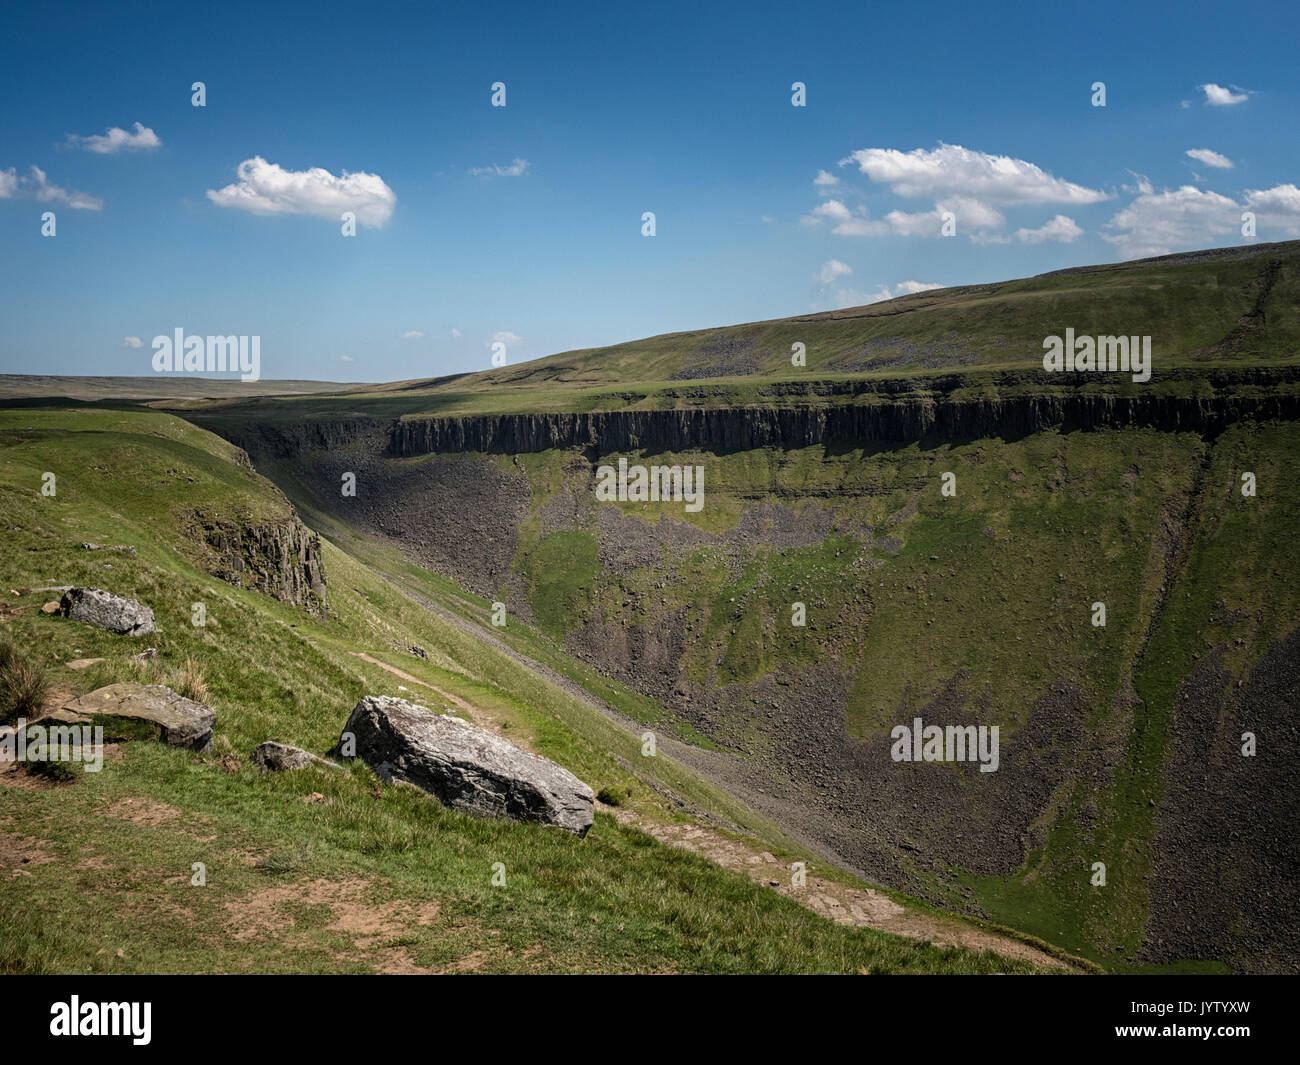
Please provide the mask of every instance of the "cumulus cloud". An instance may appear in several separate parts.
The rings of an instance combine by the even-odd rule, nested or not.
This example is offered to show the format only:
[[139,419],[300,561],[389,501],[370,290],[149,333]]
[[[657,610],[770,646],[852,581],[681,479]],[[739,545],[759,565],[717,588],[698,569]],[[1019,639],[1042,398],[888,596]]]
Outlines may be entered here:
[[453,327],[451,330],[451,336],[455,339],[460,339],[463,335],[461,331],[457,328]]
[[1232,169],[1234,164],[1228,157],[1209,149],[1188,149],[1185,154],[1189,157],[1211,168],[1224,169]]
[[1157,192],[1145,183],[1142,191],[1130,205],[1117,213],[1105,226],[1111,233],[1104,233],[1102,238],[1117,246],[1123,258],[1129,259],[1166,254],[1170,252],[1220,243],[1225,236],[1239,232],[1241,208],[1230,197],[1191,186]]
[[1071,243],[1083,234],[1083,229],[1067,216],[1058,214],[1042,226],[1035,228],[1021,228],[1016,231],[1016,241],[1027,244],[1040,244],[1052,242]]
[[143,126],[141,122],[136,122],[132,132],[116,127],[111,127],[102,135],[79,136],[68,134],[68,145],[99,154],[114,154],[121,151],[153,150],[161,146],[162,142],[153,129]]
[[78,191],[65,189],[49,181],[46,172],[33,164],[26,175],[18,175],[15,168],[0,171],[0,198],[31,198],[41,202],[61,203],[73,209],[100,210],[103,205],[103,199]]
[[1138,196],[1129,206],[1115,215],[1104,228],[1114,231],[1102,237],[1117,246],[1124,258],[1136,258],[1222,244],[1225,238],[1239,236],[1243,210],[1254,212],[1260,239],[1300,238],[1300,188],[1292,183],[1280,184],[1267,189],[1247,189],[1240,203],[1227,196],[1189,186],[1157,192],[1144,183]]
[[937,149],[917,149],[907,152],[894,149],[869,148],[852,152],[840,165],[855,162],[860,171],[875,183],[887,184],[895,194],[908,198],[967,197],[1002,205],[1060,203],[1079,205],[1092,204],[1106,199],[1106,194],[1059,178],[1024,160],[965,149],[961,146],[941,144]]
[[1108,199],[1107,193],[1061,179],[1025,160],[970,150],[960,146],[942,144],[936,149],[901,150],[872,148],[852,152],[839,165],[853,164],[873,182],[886,185],[895,195],[908,199],[929,199],[932,209],[915,211],[895,209],[874,220],[863,205],[851,206],[839,195],[827,197],[800,220],[807,226],[829,225],[835,235],[867,237],[890,236],[941,238],[950,215],[956,231],[978,244],[1034,243],[1074,240],[1082,231],[1063,214],[1035,229],[1020,229],[1014,237],[1002,233],[1007,221],[1000,207],[1057,203],[1088,205]]
[[401,340],[412,340],[423,339],[426,335],[424,332],[416,330],[409,330],[402,333],[400,337]]
[[1291,182],[1265,190],[1246,190],[1244,198],[1245,207],[1256,213],[1259,232],[1278,230],[1283,236],[1300,237],[1300,188]]
[[217,190],[208,190],[206,196],[218,206],[242,209],[258,215],[303,214],[337,221],[345,210],[353,212],[359,224],[372,228],[382,227],[391,217],[396,201],[395,193],[378,174],[344,171],[337,177],[321,167],[292,172],[257,156],[241,162],[237,169],[238,181]]
[[127,336],[123,338],[123,347],[135,349],[141,348],[143,346],[143,342],[141,338],[134,336]]
[[836,176],[821,168],[814,179],[814,185],[828,187],[834,186],[840,184],[840,179]]
[[509,177],[523,176],[529,168],[529,162],[521,158],[515,158],[511,164],[505,166],[497,165],[470,168],[469,173],[474,176]]
[[1204,93],[1204,104],[1211,106],[1229,106],[1239,104],[1247,100],[1250,91],[1241,89],[1235,86],[1227,88],[1214,83],[1207,83],[1197,87]]
[[851,267],[837,259],[830,259],[822,265],[817,275],[817,279],[821,284],[826,285],[833,283],[838,277],[850,275],[853,271]]

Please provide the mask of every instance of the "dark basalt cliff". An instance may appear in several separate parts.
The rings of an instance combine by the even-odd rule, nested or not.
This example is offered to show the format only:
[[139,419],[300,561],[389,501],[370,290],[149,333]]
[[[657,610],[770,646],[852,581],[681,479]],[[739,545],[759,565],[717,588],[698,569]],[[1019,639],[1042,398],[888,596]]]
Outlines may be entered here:
[[885,379],[772,383],[764,393],[778,405],[710,406],[710,390],[685,390],[680,396],[696,405],[670,409],[411,417],[395,420],[359,416],[288,423],[255,421],[211,427],[250,452],[289,458],[306,452],[338,450],[355,445],[401,458],[436,453],[480,452],[512,454],[574,448],[606,453],[630,450],[665,451],[705,450],[722,451],[889,442],[904,443],[928,439],[969,440],[993,436],[1014,440],[1037,432],[1141,428],[1193,432],[1212,437],[1237,420],[1300,419],[1300,393],[1291,387],[1300,381],[1300,366],[1264,369],[1175,370],[1160,376],[1161,392],[1137,385],[1120,395],[1098,390],[1093,375],[1061,375],[1054,379],[1020,370],[993,374],[976,381],[959,374],[930,377],[921,392],[915,379]]
[[602,453],[641,449],[651,451],[720,450],[915,441],[931,438],[966,440],[992,436],[1014,439],[1046,430],[1150,428],[1214,435],[1236,420],[1300,418],[1300,395],[1249,395],[1197,397],[1160,396],[1034,395],[1001,399],[959,400],[909,399],[865,405],[601,412],[406,419],[389,429],[388,453],[399,456],[460,452],[525,453],[557,448],[592,448]]
[[258,591],[321,616],[325,614],[327,586],[320,538],[294,517],[280,521],[251,524],[216,519],[197,511],[188,516],[193,539],[200,552],[197,562],[208,573],[234,586]]

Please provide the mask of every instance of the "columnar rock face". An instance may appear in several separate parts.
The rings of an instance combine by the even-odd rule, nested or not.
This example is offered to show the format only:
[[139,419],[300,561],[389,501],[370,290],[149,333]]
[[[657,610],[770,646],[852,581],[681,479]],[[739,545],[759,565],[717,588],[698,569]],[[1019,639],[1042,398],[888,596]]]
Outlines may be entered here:
[[345,751],[348,733],[355,739],[355,752],[382,777],[413,783],[451,807],[476,816],[502,818],[551,825],[584,837],[593,822],[594,796],[592,789],[558,764],[523,750],[471,723],[390,696],[364,696],[354,709],[344,729]]
[[193,519],[209,553],[198,561],[206,571],[230,584],[255,590],[320,615],[324,614],[327,589],[320,538],[294,517],[279,521],[250,525],[217,520],[195,511]]
[[387,448],[392,455],[413,456],[430,453],[481,452],[525,453],[560,448],[591,448],[605,454],[631,450],[681,451],[699,448],[722,451],[776,447],[789,448],[882,441],[916,441],[931,437],[964,441],[998,434],[1020,436],[1051,430],[1148,428],[1215,433],[1234,421],[1250,419],[1300,419],[1300,396],[1272,394],[1216,397],[1069,395],[1043,394],[960,400],[922,396],[870,403],[776,408],[751,407],[532,414],[499,414],[464,417],[411,418],[394,423]]
[[203,752],[210,749],[216,718],[215,711],[206,705],[189,699],[162,685],[147,685],[128,682],[110,685],[78,697],[65,705],[62,709],[85,723],[104,726],[104,740],[111,742],[144,739],[154,740]]
[[59,612],[71,619],[87,623],[119,634],[135,636],[155,632],[154,616],[151,609],[135,600],[94,588],[82,587],[73,587],[64,592],[59,605]]

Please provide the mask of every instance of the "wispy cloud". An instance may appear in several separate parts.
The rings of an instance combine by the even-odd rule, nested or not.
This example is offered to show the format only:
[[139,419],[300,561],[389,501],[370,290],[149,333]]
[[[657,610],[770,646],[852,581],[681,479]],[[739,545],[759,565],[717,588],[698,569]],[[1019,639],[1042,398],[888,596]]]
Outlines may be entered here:
[[426,335],[424,332],[416,330],[409,330],[402,333],[399,339],[404,340],[413,340],[424,339]]
[[1213,83],[1207,83],[1197,87],[1204,93],[1204,104],[1208,106],[1231,106],[1245,102],[1250,94],[1248,90],[1241,89],[1235,86],[1229,88]]
[[510,331],[497,331],[492,334],[486,345],[490,347],[492,343],[503,343],[509,345],[517,344],[522,341],[522,337]]
[[830,284],[840,277],[854,273],[851,267],[837,259],[830,259],[822,265],[817,275],[817,280],[824,285]]
[[397,196],[378,174],[343,171],[339,177],[322,168],[313,168],[303,171],[290,171],[257,156],[241,162],[237,169],[238,181],[217,190],[208,190],[206,196],[218,206],[238,209],[261,215],[296,214],[309,215],[337,221],[344,211],[354,212],[358,224],[372,228],[382,227],[391,217]]
[[42,202],[61,203],[73,209],[100,210],[103,205],[103,199],[75,190],[68,190],[49,181],[46,172],[33,164],[27,175],[19,176],[14,168],[0,171],[0,198],[30,198]]
[[1231,159],[1210,149],[1203,148],[1199,149],[1190,149],[1186,151],[1186,155],[1208,167],[1220,169],[1232,169],[1234,165]]
[[67,143],[71,146],[99,154],[114,154],[121,151],[153,150],[161,146],[162,142],[153,129],[144,126],[139,122],[135,122],[132,133],[119,127],[111,127],[102,135],[79,136],[72,134],[68,135]]
[[503,177],[516,177],[524,175],[528,170],[530,164],[527,160],[520,158],[515,158],[511,164],[503,166],[497,165],[470,168],[469,173],[474,176]]
[[944,288],[945,285],[907,280],[893,286],[881,285],[876,292],[863,291],[847,288],[827,288],[813,304],[814,309],[835,310],[857,306],[862,306],[885,301],[908,295]]
[[134,336],[127,336],[123,338],[123,347],[135,349],[141,348],[143,346],[143,342],[141,338]]

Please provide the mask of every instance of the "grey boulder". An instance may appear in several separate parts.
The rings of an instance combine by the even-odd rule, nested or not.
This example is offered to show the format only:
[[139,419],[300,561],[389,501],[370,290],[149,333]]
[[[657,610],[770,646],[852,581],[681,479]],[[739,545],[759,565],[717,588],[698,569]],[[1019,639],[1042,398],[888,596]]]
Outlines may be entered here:
[[584,838],[593,821],[594,795],[592,789],[567,770],[552,761],[525,751],[471,723],[390,696],[366,696],[356,705],[347,722],[340,745],[346,752],[348,733],[354,737],[355,753],[384,779],[406,781],[425,790],[450,807],[475,816],[501,818],[552,825]]
[[73,587],[65,591],[60,601],[59,612],[70,619],[87,623],[119,634],[135,636],[155,632],[154,616],[151,609],[135,600],[94,588],[84,587]]
[[274,772],[303,769],[317,765],[334,769],[341,769],[338,765],[298,747],[267,740],[252,751],[252,762],[263,772]]
[[103,726],[105,741],[154,740],[170,745],[206,752],[210,748],[217,715],[211,707],[187,698],[164,686],[127,682],[110,685],[85,694],[64,705],[63,710],[74,715],[84,723]]

